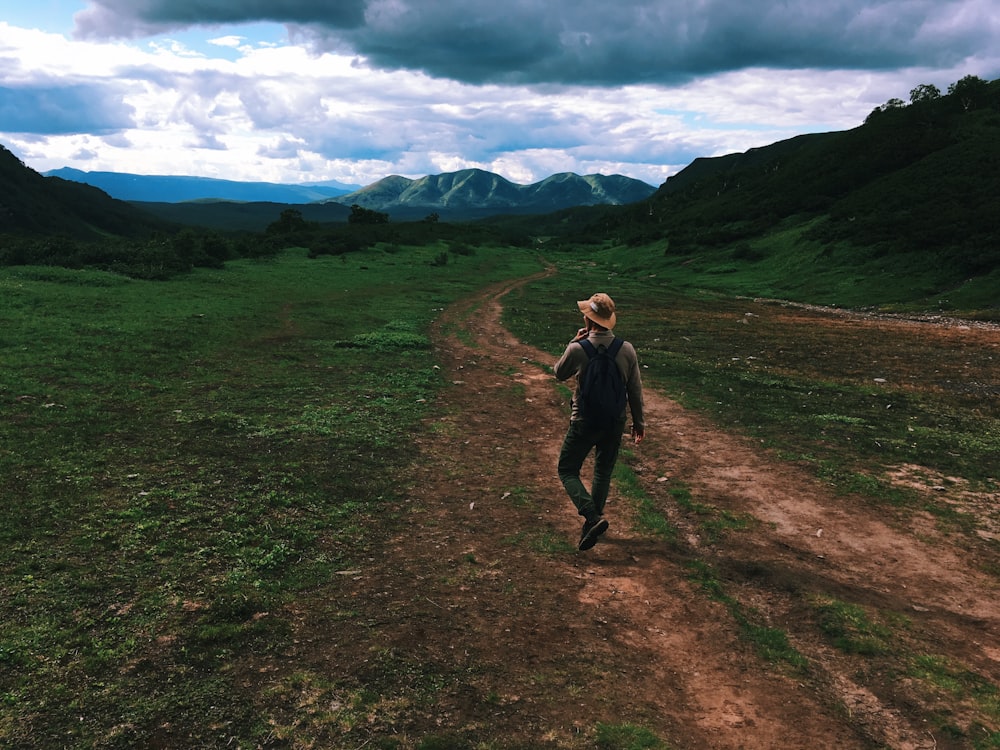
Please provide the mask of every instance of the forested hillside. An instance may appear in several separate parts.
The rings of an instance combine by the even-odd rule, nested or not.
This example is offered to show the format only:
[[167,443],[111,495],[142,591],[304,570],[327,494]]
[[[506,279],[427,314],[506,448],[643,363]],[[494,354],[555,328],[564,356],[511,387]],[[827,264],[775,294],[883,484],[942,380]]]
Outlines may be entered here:
[[165,228],[165,224],[156,218],[125,203],[115,200],[97,188],[55,177],[44,177],[26,166],[6,148],[0,145],[0,234],[65,235],[80,239],[92,239],[107,235],[130,237],[140,237]]
[[746,245],[789,225],[809,225],[802,239],[821,244],[829,254],[847,247],[864,248],[870,256],[904,254],[951,264],[958,275],[985,273],[1000,265],[1000,85],[967,76],[943,94],[931,85],[914,88],[909,105],[894,99],[872,112],[863,125],[849,131],[806,135],[740,154],[696,161],[664,184],[650,200],[577,224],[584,236],[615,234],[632,246],[660,241],[668,255],[679,255],[734,246],[752,254]]

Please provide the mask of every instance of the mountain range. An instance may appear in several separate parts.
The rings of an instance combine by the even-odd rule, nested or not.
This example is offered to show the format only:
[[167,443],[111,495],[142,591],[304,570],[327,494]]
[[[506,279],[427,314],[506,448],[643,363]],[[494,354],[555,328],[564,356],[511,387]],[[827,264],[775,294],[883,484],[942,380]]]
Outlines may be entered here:
[[295,184],[285,184],[265,182],[244,182],[191,176],[147,175],[99,171],[84,171],[66,167],[45,172],[43,176],[52,176],[97,187],[118,200],[163,203],[174,203],[203,200],[215,200],[245,202],[266,202],[292,204],[319,202],[352,192],[361,186],[343,184],[335,181]]
[[387,177],[357,191],[327,201],[385,212],[395,219],[418,219],[432,212],[440,214],[444,218],[472,219],[499,214],[543,214],[575,206],[622,205],[644,200],[656,192],[656,188],[641,181],[619,175],[606,176],[597,174],[582,176],[572,173],[560,173],[529,185],[516,184],[496,174],[478,169],[467,169],[456,172],[411,179],[400,176]]
[[[293,184],[242,182],[187,176],[144,175],[109,172],[87,172],[65,167],[43,173],[48,177],[56,177],[97,187],[116,199],[144,204],[144,208],[165,218],[196,224],[211,220],[212,208],[161,205],[214,202],[308,205],[313,203],[355,205],[389,214],[393,220],[420,219],[434,212],[446,220],[470,220],[500,213],[538,214],[575,206],[628,204],[649,197],[656,188],[641,181],[622,176],[557,174],[535,184],[521,185],[484,170],[470,169],[413,179],[392,175],[365,187],[334,182]],[[237,212],[245,217],[255,213],[251,206]],[[234,208],[217,207],[223,213],[234,216]],[[329,216],[331,212],[312,209],[308,213]],[[273,216],[273,208],[267,207],[268,216]]]

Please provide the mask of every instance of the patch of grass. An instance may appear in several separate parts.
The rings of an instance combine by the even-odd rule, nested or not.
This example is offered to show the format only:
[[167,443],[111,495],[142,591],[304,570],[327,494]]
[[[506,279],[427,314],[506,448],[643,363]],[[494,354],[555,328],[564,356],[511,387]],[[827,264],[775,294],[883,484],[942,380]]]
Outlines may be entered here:
[[973,730],[972,739],[974,750],[990,750],[996,748],[1000,748],[1000,732],[990,730],[982,727],[978,727]]
[[578,549],[563,535],[547,529],[530,529],[521,531],[504,537],[504,544],[513,547],[523,547],[533,552],[549,556],[558,556],[574,552]]
[[546,531],[531,535],[529,542],[529,549],[540,554],[551,556],[560,556],[569,553],[575,552],[577,548],[563,534],[559,534],[552,531]]
[[514,486],[503,492],[501,496],[501,501],[509,503],[512,507],[523,508],[533,507],[537,504],[532,494],[532,489],[524,486]]
[[345,345],[378,350],[425,349],[430,347],[430,341],[426,334],[420,332],[418,323],[411,321],[391,321],[377,331],[357,334]]
[[303,746],[332,743],[338,738],[367,723],[366,713],[371,705],[371,695],[360,689],[345,689],[323,675],[310,671],[297,671],[269,685],[262,693],[268,707],[266,717],[272,737],[276,740]]
[[749,529],[756,520],[748,514],[736,514],[697,502],[693,498],[689,487],[682,485],[677,485],[670,488],[669,493],[681,510],[689,514],[699,517],[698,527],[705,542],[712,544],[719,542],[728,532]]
[[808,663],[804,656],[795,649],[790,643],[786,632],[781,629],[756,623],[752,619],[737,617],[741,625],[743,638],[751,644],[759,655],[766,661],[773,663],[784,663],[790,666],[798,672],[803,672],[808,668]]
[[622,448],[619,460],[614,469],[613,480],[618,493],[631,502],[636,512],[636,525],[640,531],[668,541],[677,540],[677,529],[657,506],[655,500],[646,493],[639,477],[629,464],[630,459],[634,458],[634,454]]
[[895,487],[883,480],[869,473],[853,470],[845,466],[843,462],[835,460],[820,460],[814,457],[799,456],[799,461],[813,464],[817,477],[824,480],[842,493],[847,494],[857,493],[889,506],[904,508],[918,508],[919,501],[915,492],[904,488]]
[[939,702],[944,706],[936,718],[939,726],[953,728],[959,736],[970,736],[975,748],[986,748],[997,747],[1000,735],[995,729],[976,724],[963,731],[951,725],[953,709],[956,705],[972,704],[985,719],[992,722],[994,727],[1000,720],[1000,690],[994,681],[946,657],[922,653],[911,658],[907,673],[910,678],[920,681],[928,691],[936,693],[943,697]]
[[819,617],[819,627],[836,648],[846,653],[867,656],[880,656],[892,654],[895,650],[892,629],[875,620],[860,605],[844,602],[827,596],[816,596],[812,603]]
[[691,579],[713,600],[724,604],[740,628],[741,638],[748,643],[763,660],[775,664],[785,664],[797,673],[805,673],[808,669],[808,660],[791,645],[785,632],[760,621],[759,613],[750,608],[745,607],[735,598],[727,593],[725,584],[713,566],[703,560],[695,560],[687,563]]
[[[568,406],[572,400],[574,393],[573,389],[563,383],[556,382],[553,386],[559,396]],[[567,407],[567,413],[569,411]]]
[[609,724],[599,723],[596,728],[595,746],[600,750],[669,750],[670,746],[649,729],[631,724]]
[[910,685],[918,692],[929,709],[926,716],[943,733],[957,740],[966,739],[976,748],[990,748],[1000,738],[1000,734],[974,720],[968,726],[963,718],[956,724],[957,717],[969,715],[967,709],[972,708],[973,715],[995,726],[1000,719],[1000,693],[994,681],[946,656],[914,652],[914,643],[904,636],[911,630],[909,619],[897,613],[874,612],[857,604],[842,601],[827,595],[812,595],[809,603],[817,614],[819,628],[835,647],[844,653],[872,659],[881,671],[889,664],[902,671]]

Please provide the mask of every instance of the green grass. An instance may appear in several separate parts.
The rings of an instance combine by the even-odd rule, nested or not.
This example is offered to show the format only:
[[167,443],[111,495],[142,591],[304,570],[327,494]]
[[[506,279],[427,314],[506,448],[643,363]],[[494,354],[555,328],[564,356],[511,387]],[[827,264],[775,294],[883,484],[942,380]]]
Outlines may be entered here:
[[968,735],[975,749],[1000,747],[1000,732],[977,724],[964,731],[952,725],[952,708],[957,705],[971,704],[995,726],[1000,722],[1000,691],[994,681],[948,658],[932,654],[921,654],[911,657],[907,677],[920,682],[926,692],[932,694],[932,699],[937,698],[944,707],[932,720],[940,727],[957,737]]
[[819,627],[835,647],[846,653],[867,656],[880,656],[894,653],[894,632],[892,628],[880,622],[872,616],[862,606],[841,601],[830,597],[818,596],[813,604],[819,618]]
[[677,537],[677,529],[670,521],[645,490],[638,476],[629,463],[634,459],[633,451],[622,448],[620,458],[614,469],[613,478],[617,493],[631,502],[636,512],[635,522],[639,531],[667,541],[674,541]]
[[723,604],[739,627],[741,638],[754,649],[759,658],[770,664],[790,668],[794,674],[806,674],[809,668],[808,661],[789,641],[787,633],[783,630],[766,624],[758,611],[751,607],[746,606],[730,593],[727,583],[712,564],[703,560],[695,559],[688,563],[689,577],[710,598]]
[[647,728],[630,724],[610,724],[598,723],[595,744],[597,750],[669,750],[670,746]]
[[536,553],[548,556],[560,556],[577,551],[576,546],[571,544],[563,535],[548,529],[533,529],[519,531],[513,534],[505,535],[502,540],[506,546],[515,547],[521,547]]
[[398,249],[308,260],[304,251],[289,251],[274,262],[243,261],[164,283],[129,280],[108,273],[25,267],[0,270],[0,496],[5,498],[0,534],[0,744],[11,747],[77,746],[132,747],[148,744],[160,726],[173,726],[173,741],[190,746],[256,746],[272,732],[269,720],[238,680],[242,665],[287,648],[293,631],[281,604],[301,593],[322,590],[373,553],[374,533],[397,522],[383,510],[396,491],[393,472],[413,457],[410,437],[442,383],[426,333],[441,308],[487,281],[525,275],[539,267],[530,257],[488,247],[433,267],[435,248]]
[[715,544],[724,538],[726,534],[732,531],[746,530],[752,526],[755,520],[747,514],[734,514],[729,511],[695,501],[689,487],[682,485],[671,486],[669,492],[671,497],[682,511],[697,520],[697,526],[704,541],[708,544]]
[[794,217],[747,243],[704,248],[681,254],[665,253],[666,241],[635,247],[612,245],[588,253],[587,259],[612,272],[615,285],[641,280],[654,283],[669,282],[671,288],[687,296],[704,293],[728,297],[772,298],[846,307],[878,306],[888,309],[980,310],[986,315],[996,317],[995,276],[976,277],[964,283],[956,283],[954,269],[929,257],[900,254],[881,255],[845,242],[833,245],[809,239],[809,233],[819,220]]
[[834,647],[856,660],[858,674],[900,673],[913,686],[929,709],[925,717],[943,733],[956,739],[968,738],[974,748],[996,747],[1000,734],[974,721],[962,728],[953,723],[964,707],[971,707],[975,714],[995,726],[1000,717],[1000,693],[994,681],[954,659],[927,652],[926,646],[913,638],[915,629],[908,616],[844,601],[825,593],[809,596],[809,604],[816,616],[819,630]]

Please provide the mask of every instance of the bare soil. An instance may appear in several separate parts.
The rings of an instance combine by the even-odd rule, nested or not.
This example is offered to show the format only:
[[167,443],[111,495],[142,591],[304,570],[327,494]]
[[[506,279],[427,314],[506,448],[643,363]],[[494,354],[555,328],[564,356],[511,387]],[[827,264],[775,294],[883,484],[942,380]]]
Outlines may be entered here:
[[[430,735],[498,743],[502,747],[594,748],[597,723],[643,725],[676,749],[919,748],[971,747],[982,720],[974,706],[910,678],[897,661],[844,654],[822,637],[809,600],[819,592],[881,612],[904,613],[906,646],[952,660],[1000,684],[1000,584],[993,540],[940,528],[929,514],[896,516],[859,498],[837,495],[805,468],[781,461],[750,440],[724,432],[647,387],[647,440],[630,449],[645,491],[682,534],[671,544],[635,531],[631,507],[613,491],[606,510],[611,529],[591,551],[575,552],[581,522],[555,475],[556,458],[568,420],[567,400],[542,365],[553,358],[518,341],[500,325],[501,299],[517,282],[490,288],[446,310],[436,325],[436,345],[449,385],[427,429],[414,437],[420,453],[406,480],[408,493],[395,510],[402,522],[382,548],[370,550],[367,568],[347,572],[341,597],[302,614],[297,634],[299,656],[391,696],[393,683],[408,680],[406,665],[443,676],[435,696],[425,702],[383,707],[360,736],[377,746],[390,738],[407,748]],[[724,580],[727,594],[775,628],[809,661],[805,671],[765,661],[743,637],[729,609],[692,582],[688,561],[709,562]],[[667,492],[677,482],[686,483],[697,502],[758,519],[752,526],[710,544]],[[998,497],[977,495],[913,467],[900,467],[898,480],[930,493],[953,493],[955,504],[996,515]],[[950,326],[927,324],[927,335],[955,335]],[[969,334],[1000,339],[996,330],[976,329]],[[828,325],[844,325],[843,317],[830,315]],[[880,320],[881,326],[912,323]]]

